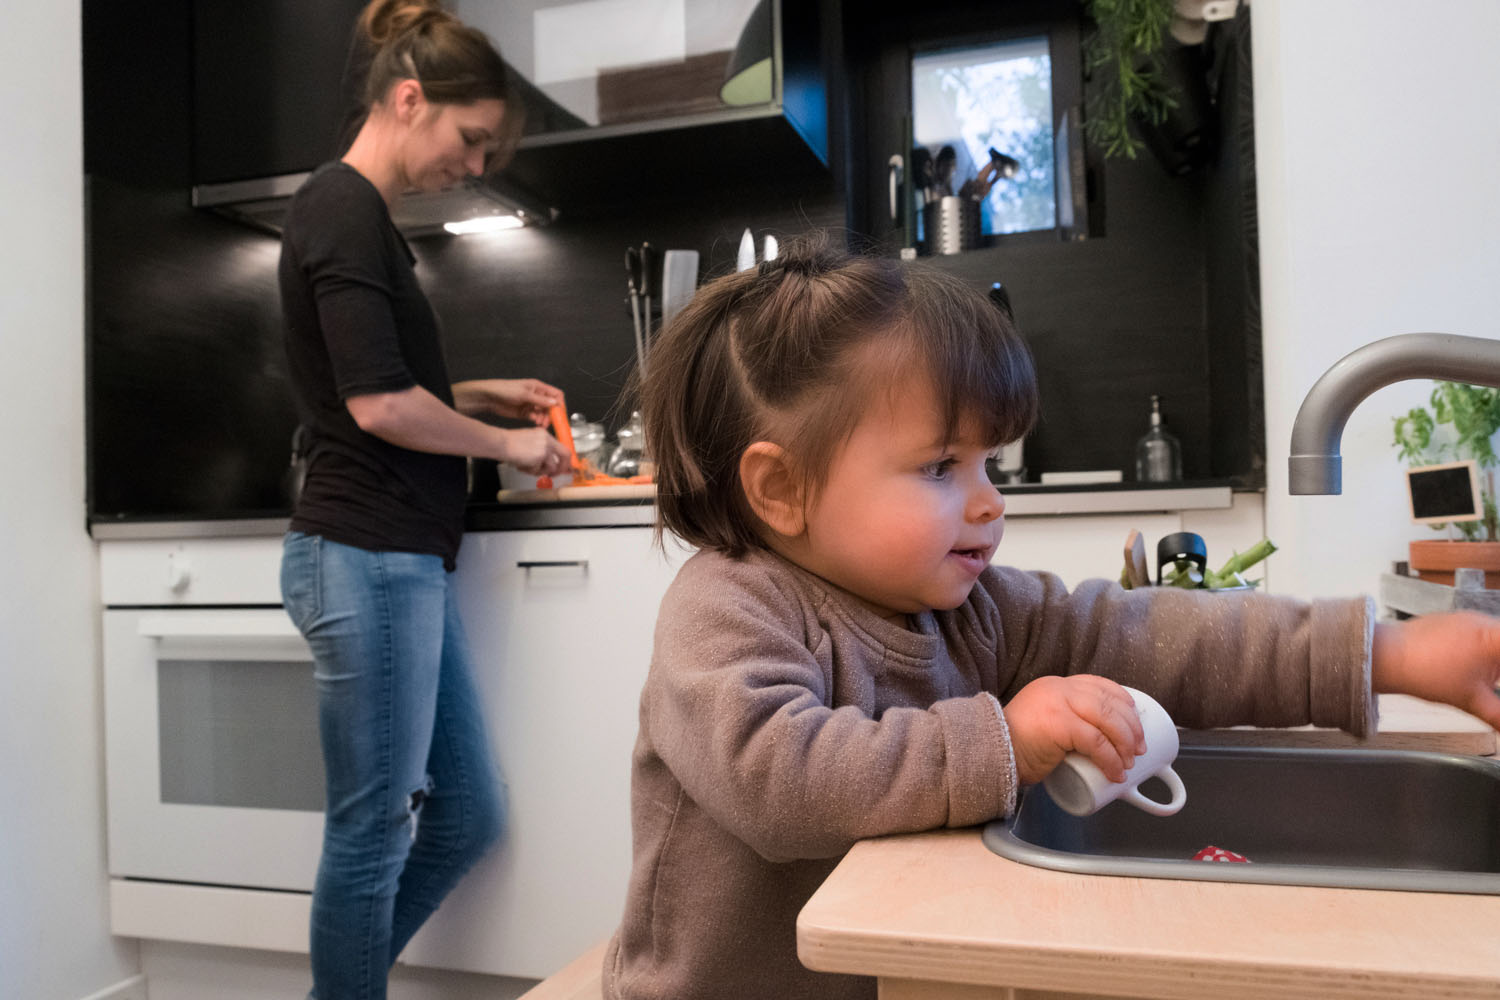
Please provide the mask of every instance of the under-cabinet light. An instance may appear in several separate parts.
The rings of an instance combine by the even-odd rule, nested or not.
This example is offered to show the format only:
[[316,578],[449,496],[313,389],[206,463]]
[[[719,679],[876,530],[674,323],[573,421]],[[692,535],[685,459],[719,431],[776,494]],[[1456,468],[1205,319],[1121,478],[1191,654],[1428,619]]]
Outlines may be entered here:
[[487,215],[464,220],[447,222],[442,226],[447,232],[458,235],[482,233],[523,227],[523,222],[517,215]]

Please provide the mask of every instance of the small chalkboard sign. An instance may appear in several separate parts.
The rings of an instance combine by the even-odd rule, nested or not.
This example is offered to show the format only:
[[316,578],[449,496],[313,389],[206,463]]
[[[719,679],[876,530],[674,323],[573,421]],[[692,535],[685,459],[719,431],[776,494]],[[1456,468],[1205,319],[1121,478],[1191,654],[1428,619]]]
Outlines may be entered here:
[[1410,468],[1407,472],[1409,502],[1413,521],[1419,523],[1439,523],[1480,520],[1483,515],[1476,461],[1465,461]]

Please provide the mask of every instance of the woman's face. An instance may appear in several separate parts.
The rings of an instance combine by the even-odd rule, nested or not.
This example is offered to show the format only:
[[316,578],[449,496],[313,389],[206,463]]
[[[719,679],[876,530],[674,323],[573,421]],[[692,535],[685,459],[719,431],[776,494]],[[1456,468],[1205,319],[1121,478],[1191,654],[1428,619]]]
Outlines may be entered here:
[[414,117],[414,123],[405,143],[403,161],[405,177],[409,188],[424,191],[435,191],[455,185],[469,176],[477,176],[483,173],[487,158],[498,150],[502,137],[501,129],[505,108],[504,101],[486,98],[467,104],[436,104],[423,102],[424,106]]

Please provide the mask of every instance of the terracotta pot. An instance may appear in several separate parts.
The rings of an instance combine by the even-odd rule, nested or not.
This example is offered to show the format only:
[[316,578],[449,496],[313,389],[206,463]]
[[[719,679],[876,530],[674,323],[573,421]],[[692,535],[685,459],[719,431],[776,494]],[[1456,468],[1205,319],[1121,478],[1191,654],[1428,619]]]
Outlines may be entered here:
[[1485,586],[1490,589],[1500,589],[1500,541],[1469,541],[1425,540],[1409,542],[1409,564],[1423,580],[1450,585],[1454,584],[1454,571],[1460,568],[1471,568],[1485,570]]

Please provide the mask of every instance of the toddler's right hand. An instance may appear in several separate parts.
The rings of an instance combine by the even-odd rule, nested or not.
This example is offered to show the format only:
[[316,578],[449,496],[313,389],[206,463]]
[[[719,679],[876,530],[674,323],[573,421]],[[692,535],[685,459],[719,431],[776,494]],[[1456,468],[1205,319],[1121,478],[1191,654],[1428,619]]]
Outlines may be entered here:
[[1009,730],[1019,779],[1024,785],[1041,781],[1060,763],[1067,752],[1075,750],[1089,758],[1112,781],[1120,782],[1138,754],[1145,752],[1144,734],[1132,697],[1118,683],[1097,675],[1045,676],[1026,685],[1002,708]]

